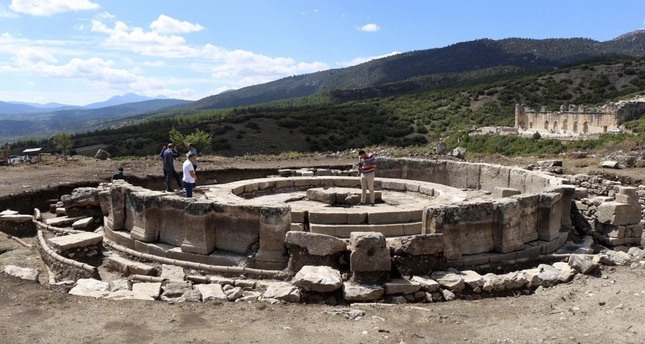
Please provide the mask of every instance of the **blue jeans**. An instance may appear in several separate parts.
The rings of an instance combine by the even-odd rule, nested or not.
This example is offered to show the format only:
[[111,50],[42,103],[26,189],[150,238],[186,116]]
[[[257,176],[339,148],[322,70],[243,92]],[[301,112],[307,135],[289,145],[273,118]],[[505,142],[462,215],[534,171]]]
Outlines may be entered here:
[[193,193],[193,190],[195,186],[195,183],[189,183],[184,181],[184,185],[186,190],[186,196],[187,198],[191,198]]

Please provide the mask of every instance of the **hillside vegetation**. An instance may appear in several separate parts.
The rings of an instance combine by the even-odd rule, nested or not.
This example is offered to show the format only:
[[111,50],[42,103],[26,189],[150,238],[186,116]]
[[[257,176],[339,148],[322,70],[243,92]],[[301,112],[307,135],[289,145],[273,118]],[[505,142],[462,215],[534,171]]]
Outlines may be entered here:
[[[357,100],[337,101],[332,93],[293,100],[278,101],[261,105],[223,110],[196,110],[179,114],[163,113],[134,125],[73,135],[73,147],[78,152],[92,154],[100,147],[115,155],[143,155],[156,153],[160,145],[168,142],[168,132],[174,128],[185,134],[201,129],[214,135],[211,147],[199,147],[201,151],[208,151],[223,155],[265,154],[289,151],[332,151],[371,145],[417,146],[442,140],[450,147],[461,145],[476,153],[531,154],[538,152],[558,152],[567,148],[562,142],[550,140],[535,141],[514,137],[468,137],[467,133],[474,127],[497,125],[513,125],[515,103],[522,103],[535,108],[543,106],[555,111],[562,103],[597,105],[643,93],[645,89],[645,58],[633,58],[628,60],[599,62],[543,73],[526,73],[513,77],[504,76],[499,80],[472,85],[399,93],[377,98],[363,98],[365,90],[343,91],[349,97]],[[592,148],[593,142],[573,147]]]
[[[532,154],[546,152],[560,152],[568,148],[585,149],[606,141],[566,144],[551,140],[533,140],[514,137],[468,137],[468,132],[476,126],[513,125],[515,103],[520,103],[536,108],[543,106],[555,111],[562,104],[598,105],[643,93],[645,89],[645,58],[645,31],[640,30],[603,43],[583,38],[534,40],[512,38],[496,41],[486,39],[456,44],[448,47],[400,54],[352,67],[287,78],[210,97],[181,106],[102,124],[109,128],[73,135],[73,149],[78,153],[92,155],[101,147],[114,155],[144,155],[157,153],[161,145],[168,142],[170,132],[173,128],[186,135],[200,129],[213,136],[212,143],[198,149],[223,155],[269,154],[293,151],[334,151],[373,145],[389,145],[430,150],[434,142],[442,141],[450,147],[465,146],[473,153]],[[15,149],[29,145],[48,145],[48,143],[27,142],[17,145]],[[645,126],[638,121],[628,125],[637,130]]]

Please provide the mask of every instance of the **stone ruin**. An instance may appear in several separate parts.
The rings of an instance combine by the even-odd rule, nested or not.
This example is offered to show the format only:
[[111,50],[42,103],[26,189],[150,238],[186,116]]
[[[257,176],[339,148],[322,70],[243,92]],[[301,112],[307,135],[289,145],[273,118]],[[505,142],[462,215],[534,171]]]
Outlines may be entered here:
[[[592,273],[601,264],[644,264],[645,251],[637,247],[593,256],[591,247],[570,246],[573,235],[587,228],[597,241],[608,246],[641,244],[643,190],[612,184],[611,195],[591,197],[580,176],[560,176],[513,167],[452,161],[380,158],[376,187],[380,202],[373,207],[356,204],[361,180],[350,172],[326,173],[281,170],[277,176],[198,186],[193,199],[186,199],[179,193],[160,192],[118,181],[93,188],[79,188],[53,202],[47,214],[36,209],[32,221],[21,220],[25,215],[9,214],[0,215],[0,229],[10,228],[13,234],[37,232],[39,251],[51,270],[50,282],[69,281],[72,294],[119,299],[127,298],[172,301],[212,301],[322,302],[334,305],[355,302],[429,302],[525,292],[570,281],[576,273]],[[542,262],[533,268],[499,274],[490,273],[494,267]]]

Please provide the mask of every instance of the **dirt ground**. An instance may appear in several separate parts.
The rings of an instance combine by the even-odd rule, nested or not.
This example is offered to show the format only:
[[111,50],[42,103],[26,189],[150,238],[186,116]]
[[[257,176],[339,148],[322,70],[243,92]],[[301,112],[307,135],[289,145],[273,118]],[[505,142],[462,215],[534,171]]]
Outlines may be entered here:
[[[148,301],[115,301],[72,296],[54,288],[20,280],[0,273],[0,343],[320,343],[611,343],[645,343],[645,270],[626,267],[603,267],[601,277],[578,276],[572,282],[545,289],[533,295],[428,304],[388,305],[359,304],[350,308],[366,311],[359,321],[325,313],[342,307],[293,304],[268,305],[255,303],[196,303],[172,304]],[[157,160],[151,158],[125,161],[100,161],[81,159],[66,162],[50,160],[47,164],[0,167],[0,195],[15,194],[25,189],[72,181],[108,179],[118,165],[123,165],[131,175],[160,174]],[[313,157],[287,161],[210,158],[203,160],[204,168],[309,166],[319,164],[342,164],[352,162],[351,158]],[[27,249],[1,234],[0,239],[0,265],[10,263],[44,269],[35,249]],[[631,171],[635,176],[643,171]]]

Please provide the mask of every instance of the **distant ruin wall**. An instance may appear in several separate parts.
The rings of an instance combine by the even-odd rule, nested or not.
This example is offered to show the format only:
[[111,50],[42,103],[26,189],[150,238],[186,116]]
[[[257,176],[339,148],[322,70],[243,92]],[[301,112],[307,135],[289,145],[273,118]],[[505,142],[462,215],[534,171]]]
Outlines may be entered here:
[[538,111],[516,103],[515,109],[515,127],[520,131],[569,135],[601,134],[609,132],[613,129],[620,128],[623,123],[640,118],[645,112],[645,97],[613,103],[593,108],[582,105],[562,105],[559,111],[547,111],[544,106]]

